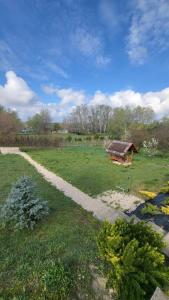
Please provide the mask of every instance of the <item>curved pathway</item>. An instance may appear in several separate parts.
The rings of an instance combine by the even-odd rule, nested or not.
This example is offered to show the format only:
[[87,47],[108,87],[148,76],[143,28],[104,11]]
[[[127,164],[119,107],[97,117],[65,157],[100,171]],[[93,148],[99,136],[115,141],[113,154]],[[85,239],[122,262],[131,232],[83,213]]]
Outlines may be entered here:
[[15,147],[0,147],[0,152],[3,154],[16,154],[21,156],[25,159],[32,165],[36,168],[36,169],[44,178],[46,180],[49,182],[59,190],[63,192],[67,197],[69,197],[75,202],[81,206],[86,210],[93,213],[93,214],[97,219],[102,220],[107,220],[111,222],[113,222],[119,217],[128,218],[124,213],[117,211],[103,203],[101,199],[96,199],[91,197],[58,176],[54,173],[48,170],[44,167],[31,158],[28,154],[20,151],[19,148]]
[[[101,199],[91,197],[72,185],[61,178],[54,173],[48,170],[44,167],[31,158],[27,153],[22,152],[16,147],[0,147],[0,153],[5,154],[16,154],[21,156],[29,162],[44,178],[59,190],[63,192],[66,196],[71,198],[75,202],[81,206],[86,210],[93,213],[96,218],[100,220],[107,220],[113,223],[117,218],[121,217],[127,219],[131,219],[127,215],[122,212],[116,210],[111,207],[106,205]],[[166,243],[166,247],[163,252],[169,257],[169,233],[165,232],[162,228],[151,222],[147,222],[150,223],[155,230],[163,235]],[[135,217],[136,222],[140,220]]]

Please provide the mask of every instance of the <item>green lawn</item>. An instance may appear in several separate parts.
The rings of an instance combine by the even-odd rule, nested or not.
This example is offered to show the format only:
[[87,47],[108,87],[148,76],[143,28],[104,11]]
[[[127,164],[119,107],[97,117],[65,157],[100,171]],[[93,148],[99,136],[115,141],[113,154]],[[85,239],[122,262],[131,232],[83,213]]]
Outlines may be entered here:
[[[17,155],[8,155],[4,156],[0,155],[0,198],[1,204],[4,202],[11,188],[11,184],[23,175],[30,175],[37,182],[39,195],[49,201],[50,211],[49,216],[32,231],[12,232],[14,231],[0,228],[0,299],[15,299],[19,300],[32,299],[58,299],[50,295],[50,291],[44,291],[42,277],[49,270],[52,263],[61,260],[65,265],[70,267],[72,273],[77,278],[73,287],[73,291],[79,289],[86,294],[90,294],[90,285],[91,281],[88,264],[94,263],[97,257],[96,237],[99,227],[99,223],[93,218],[91,214],[86,212],[68,198],[58,191],[43,179],[27,162]],[[84,299],[92,299],[91,295]]]
[[103,148],[99,147],[92,147],[82,146],[80,147],[67,147],[58,149],[34,150],[29,150],[28,153],[37,161],[41,163],[49,169],[62,177],[83,191],[91,195],[96,195],[104,191],[118,189],[120,187],[130,190],[130,193],[137,194],[139,190],[144,189],[152,191],[158,191],[161,186],[169,180],[169,155],[167,156],[148,157],[143,153],[136,154],[132,166],[128,167],[114,165],[111,161]]

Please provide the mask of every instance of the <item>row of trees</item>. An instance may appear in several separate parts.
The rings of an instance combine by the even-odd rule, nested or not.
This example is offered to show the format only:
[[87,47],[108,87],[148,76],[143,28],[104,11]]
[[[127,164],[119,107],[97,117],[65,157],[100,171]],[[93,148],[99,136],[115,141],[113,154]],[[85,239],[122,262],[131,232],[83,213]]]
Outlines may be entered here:
[[13,134],[15,134],[25,127],[38,134],[47,134],[52,131],[56,131],[61,128],[66,128],[69,132],[81,134],[105,134],[112,139],[119,139],[133,142],[138,146],[142,145],[143,141],[155,137],[159,142],[159,147],[164,150],[169,150],[169,140],[168,136],[169,126],[169,118],[165,118],[158,121],[156,120],[154,111],[149,107],[144,107],[138,106],[134,108],[129,107],[121,108],[113,108],[107,105],[98,105],[92,106],[82,105],[76,107],[72,112],[63,122],[62,124],[52,122],[51,116],[48,110],[43,110],[29,119],[26,123],[21,122],[15,112],[8,111],[1,107],[0,108],[0,137],[4,136],[6,138]]
[[154,112],[151,108],[147,107],[143,107],[139,106],[135,108],[126,107],[124,108],[117,108],[113,109],[113,108],[107,105],[98,105],[92,106],[82,105],[76,107],[68,117],[64,121],[70,131],[74,132],[87,133],[104,133],[111,132],[112,134],[120,136],[126,133],[131,125],[136,124],[146,124],[144,125],[151,124],[154,120],[155,116]]

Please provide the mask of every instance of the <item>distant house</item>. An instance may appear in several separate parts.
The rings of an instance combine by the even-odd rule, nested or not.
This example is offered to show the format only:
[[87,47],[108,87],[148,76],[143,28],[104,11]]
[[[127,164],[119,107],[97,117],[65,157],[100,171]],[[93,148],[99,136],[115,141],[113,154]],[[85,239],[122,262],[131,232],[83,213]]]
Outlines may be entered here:
[[106,150],[107,153],[109,153],[113,162],[123,164],[129,164],[132,162],[133,154],[138,152],[136,148],[133,143],[126,142],[115,140],[114,139],[109,145]]
[[61,134],[67,134],[68,132],[68,130],[66,129],[59,129],[57,132]]

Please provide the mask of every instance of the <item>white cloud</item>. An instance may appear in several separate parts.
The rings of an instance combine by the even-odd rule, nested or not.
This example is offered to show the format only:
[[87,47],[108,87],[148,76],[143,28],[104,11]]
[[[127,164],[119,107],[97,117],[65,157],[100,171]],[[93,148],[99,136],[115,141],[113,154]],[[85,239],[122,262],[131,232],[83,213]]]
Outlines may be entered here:
[[17,59],[15,55],[10,47],[5,41],[1,40],[0,41],[0,66],[1,70],[5,70],[5,71],[10,68],[12,67],[13,63],[16,63]]
[[111,58],[106,56],[101,55],[97,55],[96,58],[96,64],[101,67],[104,66],[108,65],[111,61]]
[[85,95],[84,91],[78,91],[71,89],[73,88],[61,89],[55,88],[51,86],[43,86],[43,91],[48,94],[52,94],[57,96],[60,100],[60,104],[59,105],[63,107],[69,104],[75,105],[79,105],[84,104],[86,99],[86,95]]
[[1,84],[0,87],[0,104],[5,106],[9,106],[17,104],[23,105],[27,105],[34,101],[36,97],[36,95],[30,88],[27,84],[22,78],[17,76],[13,71],[10,71],[6,72],[6,82],[3,87]]
[[128,37],[127,41],[128,41],[127,49],[130,60],[134,63],[143,64],[145,61],[150,51],[162,51],[169,48],[169,0],[151,0],[147,1],[143,0],[137,0],[133,2],[134,5],[132,11],[132,19]]
[[132,90],[119,91],[112,94],[105,94],[99,91],[97,91],[93,97],[90,102],[91,105],[102,104],[106,104],[112,106],[113,108],[118,107],[122,107],[129,106],[134,107],[139,105],[142,106],[147,106],[152,107],[158,117],[161,117],[169,114],[169,87],[158,92],[152,92],[142,93],[136,92]]
[[94,33],[92,33],[84,29],[78,29],[74,34],[72,37],[72,39],[74,46],[85,56],[94,59],[95,62],[97,66],[104,66],[108,65],[111,61],[111,58],[103,54],[104,51],[103,50],[104,47],[103,42],[101,38],[98,34]]
[[73,37],[73,41],[82,54],[86,55],[87,56],[92,56],[96,54],[101,50],[102,46],[100,38],[95,34],[95,35],[83,29],[80,29],[76,31]]
[[52,71],[64,78],[67,79],[69,76],[68,75],[63,68],[62,68],[56,64],[52,62],[47,62],[46,64],[47,68],[48,68]]
[[139,105],[152,107],[156,114],[158,118],[169,114],[169,87],[159,91],[155,92],[140,93],[135,91],[131,89],[123,90],[112,93],[104,93],[101,91],[96,91],[93,96],[89,96],[82,90],[75,90],[72,88],[59,88],[48,85],[42,87],[45,93],[52,96],[52,101],[45,103],[39,100],[35,93],[33,92],[24,80],[16,75],[13,71],[6,72],[6,82],[4,85],[0,85],[0,104],[5,106],[7,108],[17,111],[19,115],[22,119],[26,119],[28,117],[40,112],[43,109],[47,108],[51,114],[53,120],[60,120],[73,110],[72,109],[78,105],[85,104],[95,105],[100,104],[106,104],[112,106],[113,108],[118,107],[122,107],[129,106],[134,107]]

